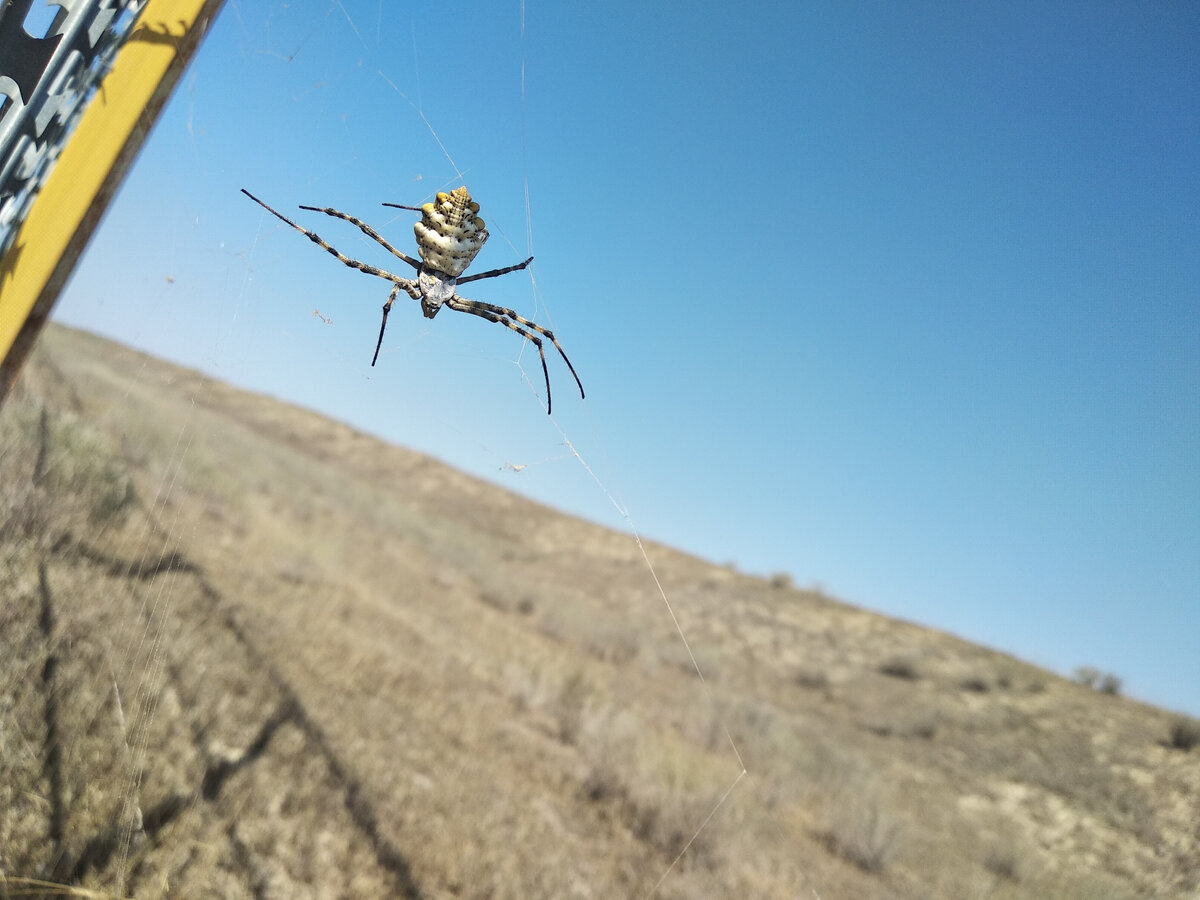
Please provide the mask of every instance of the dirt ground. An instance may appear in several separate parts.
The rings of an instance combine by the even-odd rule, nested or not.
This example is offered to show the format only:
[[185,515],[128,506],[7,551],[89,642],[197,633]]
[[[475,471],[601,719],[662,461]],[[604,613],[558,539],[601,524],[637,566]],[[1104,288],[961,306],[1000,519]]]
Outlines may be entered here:
[[0,899],[50,883],[86,896],[544,898],[1200,897],[1200,747],[1175,746],[1189,726],[1166,712],[1074,682],[938,632],[875,615],[777,579],[765,582],[657,545],[646,548],[705,675],[698,679],[634,539],[558,513],[314,414],[240,391],[92,336],[51,326],[0,419]]

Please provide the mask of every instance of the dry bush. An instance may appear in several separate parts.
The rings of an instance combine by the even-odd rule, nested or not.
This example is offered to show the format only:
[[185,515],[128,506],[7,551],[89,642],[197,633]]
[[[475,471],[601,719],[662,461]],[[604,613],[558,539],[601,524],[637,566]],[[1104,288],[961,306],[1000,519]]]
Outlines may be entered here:
[[669,862],[684,854],[679,864],[685,869],[715,869],[721,865],[716,823],[709,819],[720,793],[714,794],[714,785],[721,783],[710,755],[691,744],[662,736],[654,737],[628,715],[609,711],[593,716],[586,730],[590,740],[579,742],[588,759],[588,768],[580,786],[580,795],[588,801],[608,810],[608,814],[622,822],[636,838],[657,850]]
[[479,593],[479,598],[485,605],[502,612],[511,612],[513,605],[511,598],[505,594],[497,590],[485,589]]
[[991,690],[991,686],[989,682],[981,676],[970,676],[960,681],[959,686],[964,690],[977,693],[986,693]]
[[43,543],[59,541],[68,536],[76,539],[85,538],[90,531],[118,522],[136,498],[130,476],[116,449],[97,431],[72,413],[53,411],[14,399],[0,423],[0,464],[6,474],[0,487],[0,526],[5,532]]
[[592,761],[580,789],[581,795],[590,802],[599,804],[627,799],[626,784],[619,769],[609,758],[599,757]]
[[890,721],[882,719],[867,721],[865,726],[871,733],[884,738],[891,737],[895,730],[895,724]]
[[559,739],[565,743],[572,744],[576,742],[582,730],[589,702],[593,691],[582,671],[575,671],[564,681],[555,701],[553,710]]
[[897,849],[901,826],[882,810],[878,794],[867,789],[845,793],[833,811],[824,837],[829,848],[864,871],[871,873],[881,872],[893,858]]
[[534,711],[543,709],[551,693],[550,678],[541,666],[513,661],[505,664],[503,681],[505,692],[515,704],[519,711]]
[[673,639],[657,648],[657,658],[661,664],[675,668],[685,673],[690,677],[695,676],[698,666],[705,680],[711,683],[719,680],[721,656],[710,645],[704,644],[688,647],[681,641]]
[[1185,716],[1174,717],[1169,725],[1167,742],[1171,748],[1188,751],[1200,743],[1200,720],[1193,719]]
[[47,488],[59,496],[77,498],[90,525],[102,525],[116,518],[133,501],[133,488],[124,464],[115,451],[99,433],[73,416],[65,415],[50,419],[44,476]]
[[941,725],[942,720],[940,715],[935,711],[927,711],[911,715],[903,727],[903,733],[907,736],[920,738],[926,740],[932,740],[936,735]]
[[481,602],[501,612],[507,613],[516,612],[526,616],[530,615],[536,610],[537,604],[536,598],[528,593],[518,595],[516,591],[506,585],[502,588],[492,587],[485,588],[480,591],[478,597]]
[[1000,839],[990,847],[984,861],[985,868],[1002,879],[1016,883],[1020,882],[1025,878],[1024,861],[1024,855],[1017,843],[1010,835]]
[[878,671],[883,674],[893,677],[908,680],[918,680],[920,675],[916,665],[910,658],[895,656],[886,660],[879,666]]
[[876,874],[885,869],[897,852],[901,828],[899,821],[884,809],[883,795],[874,766],[864,758],[849,754],[835,746],[818,743],[811,747],[812,759],[806,768],[813,780],[807,802],[825,824],[814,832],[829,851],[852,863],[865,872]]
[[790,590],[794,589],[794,582],[792,576],[785,572],[778,572],[771,575],[769,581],[772,588],[778,590]]
[[718,842],[714,840],[713,824],[709,817],[715,801],[706,797],[675,791],[668,791],[649,797],[635,798],[636,809],[634,831],[638,837],[661,850],[665,857],[673,860],[686,852],[683,862],[688,867],[716,868],[719,863],[717,856]]
[[1119,695],[1122,684],[1121,678],[1111,673],[1104,673],[1092,666],[1080,666],[1075,669],[1073,675],[1075,681],[1109,695]]
[[808,689],[817,690],[825,690],[829,688],[830,684],[830,680],[826,672],[822,670],[807,668],[803,668],[796,671],[794,678],[795,683],[800,686]]
[[581,637],[581,642],[588,653],[600,660],[617,664],[628,662],[636,658],[642,652],[642,634],[634,625],[627,623],[609,623],[595,626]]

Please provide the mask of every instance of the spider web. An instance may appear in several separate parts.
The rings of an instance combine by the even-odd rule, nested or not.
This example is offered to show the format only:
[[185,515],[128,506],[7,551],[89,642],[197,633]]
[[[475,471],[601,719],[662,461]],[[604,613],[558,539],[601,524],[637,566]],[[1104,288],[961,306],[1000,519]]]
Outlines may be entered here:
[[[0,864],[11,883],[79,884],[112,897],[195,882],[230,896],[309,889],[418,896],[455,884],[467,895],[557,896],[572,882],[639,896],[685,896],[723,883],[720,822],[747,770],[688,629],[688,613],[659,558],[685,568],[682,556],[644,541],[620,493],[604,436],[618,401],[605,397],[600,357],[618,344],[588,339],[588,314],[555,322],[544,289],[562,313],[573,274],[552,266],[544,288],[537,270],[469,285],[467,296],[512,307],[557,332],[592,396],[581,402],[561,361],[549,354],[555,417],[546,419],[540,363],[514,334],[450,312],[429,323],[399,298],[376,368],[367,367],[386,289],[330,260],[236,195],[244,185],[290,216],[299,204],[330,205],[362,217],[410,253],[412,214],[378,206],[384,200],[415,205],[464,182],[481,203],[493,237],[475,268],[502,267],[533,253],[540,178],[529,135],[524,4],[507,11],[511,28],[485,50],[512,64],[497,91],[511,127],[501,139],[483,141],[442,73],[452,21],[394,23],[384,7],[331,2],[273,6],[265,15],[231,4],[209,41],[228,48],[290,103],[263,111],[262,135],[246,135],[242,154],[221,134],[223,85],[202,54],[63,300],[60,319],[190,367],[183,371],[73,332],[51,331],[3,419],[5,470],[20,471],[5,507],[34,540],[5,542],[5,575],[13,598],[3,694],[21,714],[6,718],[12,791],[50,810],[8,820],[12,847]],[[302,220],[347,255],[388,265],[379,247],[331,219]],[[590,543],[578,558],[612,568],[604,591],[558,562],[582,536]],[[387,118],[402,124],[404,162],[367,151]],[[566,527],[535,503],[498,492],[496,485],[556,505],[559,498],[595,522]],[[332,414],[342,425],[233,392],[226,381]],[[203,183],[222,185],[219,201],[194,196],[185,169],[163,165],[181,154]],[[435,454],[474,478],[374,442],[370,433]],[[431,839],[415,817],[449,822],[454,840]],[[524,210],[524,250],[511,241],[513,210]],[[612,861],[623,835],[636,837],[636,849]],[[350,548],[339,541],[355,527],[368,536]],[[326,122],[322,130],[298,131],[306,116]],[[493,712],[470,694],[490,692]],[[662,694],[639,708],[637,692]]]

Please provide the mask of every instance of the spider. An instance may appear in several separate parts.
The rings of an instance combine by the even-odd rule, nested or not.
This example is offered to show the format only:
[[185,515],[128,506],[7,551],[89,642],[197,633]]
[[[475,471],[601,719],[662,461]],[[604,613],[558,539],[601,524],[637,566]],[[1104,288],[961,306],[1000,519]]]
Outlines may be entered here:
[[423,213],[414,227],[421,262],[398,250],[366,223],[355,217],[329,207],[299,206],[304,210],[319,212],[351,223],[392,254],[417,270],[417,279],[407,279],[381,268],[345,256],[315,233],[300,226],[243,188],[242,192],[273,215],[303,234],[347,266],[391,282],[393,287],[382,309],[382,322],[371,366],[375,365],[380,351],[389,313],[401,289],[420,302],[424,316],[432,320],[443,306],[503,325],[535,344],[539,354],[547,390],[547,414],[551,411],[550,380],[541,336],[552,342],[566,363],[584,398],[583,386],[565,352],[552,332],[508,308],[466,298],[457,294],[456,286],[525,269],[532,262],[533,256],[519,264],[460,278],[489,237],[484,221],[476,215],[480,208],[463,185],[449,193],[438,192],[436,202],[417,207],[388,203],[382,205]]

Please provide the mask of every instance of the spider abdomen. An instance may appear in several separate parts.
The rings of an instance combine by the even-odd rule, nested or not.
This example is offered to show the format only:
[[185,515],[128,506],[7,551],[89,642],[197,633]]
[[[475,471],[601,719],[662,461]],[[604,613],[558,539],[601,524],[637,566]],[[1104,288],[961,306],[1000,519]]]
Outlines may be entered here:
[[462,186],[449,193],[439,192],[434,203],[422,205],[422,219],[414,225],[414,230],[420,256],[429,267],[453,277],[461,275],[482,248],[489,236],[484,221],[476,215],[480,208],[471,198],[466,188]]

